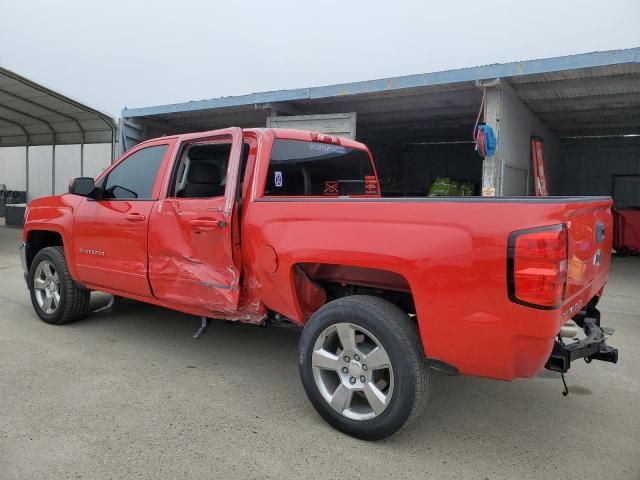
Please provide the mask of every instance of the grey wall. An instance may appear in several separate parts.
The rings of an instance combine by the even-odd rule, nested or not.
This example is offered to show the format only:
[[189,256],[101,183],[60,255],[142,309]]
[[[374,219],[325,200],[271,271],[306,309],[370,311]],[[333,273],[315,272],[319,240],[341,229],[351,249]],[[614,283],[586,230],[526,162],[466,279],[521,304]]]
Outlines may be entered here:
[[640,175],[640,137],[624,137],[620,138],[578,139],[568,139],[563,142],[561,169],[560,193],[566,195],[613,195],[613,176],[618,175]]
[[[82,175],[96,177],[111,163],[111,144],[86,144],[84,148],[84,167],[81,166],[81,145],[59,145],[55,147],[55,171],[54,171],[53,146],[35,146],[29,147],[29,182],[28,200],[38,197],[61,193],[67,190],[69,179]],[[26,190],[27,184],[26,147],[0,147],[0,184],[5,184],[8,190]]]
[[53,163],[52,158],[53,146],[35,146],[29,148],[28,188],[27,196],[28,200],[52,194],[52,167]]
[[482,159],[476,154],[473,144],[465,143],[461,144],[417,144],[393,147],[385,145],[369,144],[381,183],[382,194],[386,196],[417,195],[422,196],[426,195],[433,181],[438,177],[449,177],[455,180],[473,181],[476,185],[479,192],[482,175]]
[[391,194],[401,190],[402,186],[397,186],[399,181],[403,178],[403,166],[404,162],[403,155],[403,150],[401,145],[384,145],[372,143],[367,145],[371,152],[375,164],[381,187],[381,191],[383,195]]
[[271,116],[267,118],[266,125],[269,128],[290,128],[306,130],[350,138],[356,138],[356,112],[349,113],[322,114],[314,115],[284,116]]
[[507,89],[495,88],[487,88],[485,113],[486,123],[492,126],[497,135],[497,149],[494,156],[484,160],[483,186],[493,186],[496,190],[496,195],[534,195],[530,140],[532,136],[542,137],[544,144],[544,155],[549,193],[558,195],[560,188],[560,173],[559,164],[561,156],[561,142],[528,108]]
[[25,190],[26,182],[26,151],[24,147],[0,147],[0,184],[5,184],[7,189],[12,190]]
[[89,177],[95,178],[111,164],[111,144],[88,144],[84,146],[84,162],[83,175]]
[[55,159],[55,194],[59,194],[67,191],[69,180],[72,178],[81,176],[81,145],[62,145],[56,146]]
[[482,172],[482,160],[475,151],[474,144],[459,144],[412,145],[404,157],[409,161],[408,170],[407,185],[410,192],[426,194],[434,180],[439,177],[447,177],[457,181],[473,181],[477,189],[475,193],[479,194]]

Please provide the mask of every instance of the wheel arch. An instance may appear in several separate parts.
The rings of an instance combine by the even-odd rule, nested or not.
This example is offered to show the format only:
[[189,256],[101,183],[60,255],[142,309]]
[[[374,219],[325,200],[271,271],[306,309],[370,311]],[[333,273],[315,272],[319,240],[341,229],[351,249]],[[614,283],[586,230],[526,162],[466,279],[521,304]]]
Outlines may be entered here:
[[65,230],[59,226],[54,224],[47,225],[37,225],[25,228],[24,235],[24,240],[26,247],[26,253],[27,269],[29,269],[33,260],[39,251],[46,247],[55,246],[62,246],[66,260],[68,270],[74,281],[78,281],[77,273],[75,267],[72,240]]
[[323,305],[338,298],[359,294],[365,294],[380,297],[394,304],[407,313],[415,313],[415,305],[409,281],[403,274],[389,269],[366,267],[341,263],[309,262],[299,262],[292,265],[292,291],[302,322],[306,323],[312,314]]
[[27,248],[26,251],[26,256],[27,268],[30,268],[33,261],[38,252],[44,248],[54,246],[61,246],[65,248],[64,240],[62,234],[53,230],[35,229],[27,232],[25,236]]

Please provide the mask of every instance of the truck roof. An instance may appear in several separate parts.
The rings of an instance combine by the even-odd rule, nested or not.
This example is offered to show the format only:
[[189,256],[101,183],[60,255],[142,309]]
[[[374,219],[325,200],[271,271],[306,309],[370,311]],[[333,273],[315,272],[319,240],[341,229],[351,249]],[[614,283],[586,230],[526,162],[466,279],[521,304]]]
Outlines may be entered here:
[[[262,133],[271,132],[275,138],[310,141],[311,139],[310,135],[316,133],[321,134],[323,133],[297,129],[275,128],[245,128],[242,132],[252,132],[262,134]],[[167,139],[192,140],[198,137],[207,137],[222,129],[220,129],[206,131],[189,133],[164,136],[160,138]],[[367,145],[345,137],[335,136],[340,139],[340,145],[352,148],[363,149],[367,149]],[[158,137],[141,142],[139,145],[143,145],[150,142],[158,140]]]

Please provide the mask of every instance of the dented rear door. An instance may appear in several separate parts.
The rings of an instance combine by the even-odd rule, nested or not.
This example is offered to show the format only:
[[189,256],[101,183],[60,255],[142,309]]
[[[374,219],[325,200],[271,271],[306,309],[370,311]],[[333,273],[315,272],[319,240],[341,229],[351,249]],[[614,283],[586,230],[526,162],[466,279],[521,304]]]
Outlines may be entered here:
[[[157,202],[152,212],[149,224],[149,279],[153,295],[162,300],[206,308],[223,316],[238,309],[240,266],[234,263],[232,233],[237,192],[238,172],[242,153],[243,141],[242,129],[230,128],[214,132],[205,139],[185,140],[179,149],[172,170],[177,170],[181,156],[192,146],[209,144],[230,145],[229,161],[224,180],[224,193],[216,196],[182,198],[169,183],[166,198]],[[177,181],[178,171],[171,171],[173,185]]]

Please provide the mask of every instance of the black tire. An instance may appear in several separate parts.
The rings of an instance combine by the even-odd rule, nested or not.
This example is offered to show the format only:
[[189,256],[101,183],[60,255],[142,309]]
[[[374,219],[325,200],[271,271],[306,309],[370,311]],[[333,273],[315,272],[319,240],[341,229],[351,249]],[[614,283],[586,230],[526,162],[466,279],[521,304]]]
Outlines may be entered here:
[[[49,324],[60,325],[79,319],[87,315],[90,309],[90,291],[75,284],[68,270],[63,248],[58,246],[44,248],[37,253],[31,264],[28,278],[31,301],[35,311],[41,320]],[[36,297],[36,292],[34,286],[34,278],[38,265],[44,261],[51,263],[55,269],[59,280],[58,288],[60,296],[59,305],[53,313],[46,313],[40,306]]]
[[[416,326],[406,313],[386,300],[371,296],[357,295],[342,298],[328,303],[315,312],[305,326],[299,344],[299,369],[302,382],[307,395],[316,410],[327,422],[337,429],[354,437],[366,440],[377,440],[385,438],[399,431],[418,417],[423,409],[431,389],[431,373],[426,361]],[[333,324],[346,322],[361,327],[373,334],[387,352],[394,374],[394,391],[388,406],[377,416],[368,420],[354,420],[346,417],[334,410],[322,396],[314,379],[312,364],[312,353],[318,336]]]

